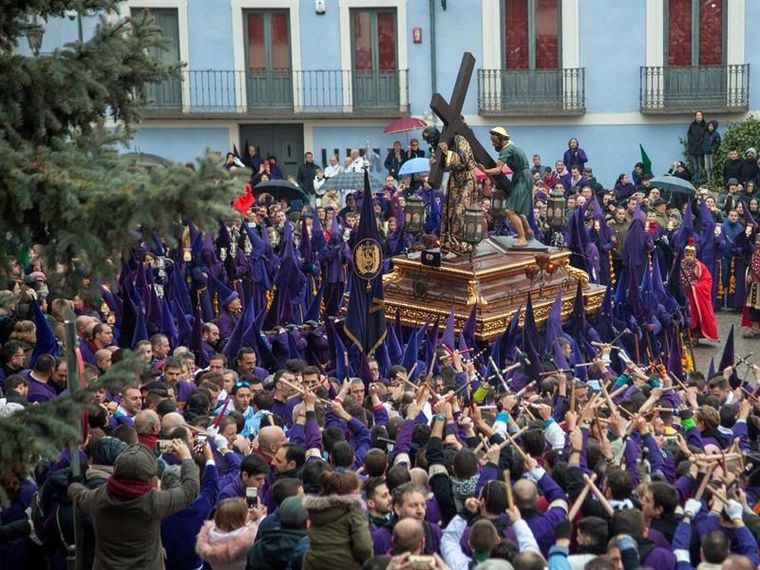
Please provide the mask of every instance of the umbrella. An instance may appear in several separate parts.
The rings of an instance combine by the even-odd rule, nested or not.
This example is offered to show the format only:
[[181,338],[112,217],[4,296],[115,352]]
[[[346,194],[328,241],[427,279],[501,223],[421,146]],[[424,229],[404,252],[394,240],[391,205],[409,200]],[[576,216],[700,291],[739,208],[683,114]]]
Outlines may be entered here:
[[401,176],[406,175],[410,175],[420,173],[429,172],[430,168],[429,159],[427,158],[417,157],[404,162],[400,169],[398,174]]
[[254,187],[254,191],[256,195],[263,193],[268,193],[278,200],[283,197],[289,200],[305,200],[306,197],[302,189],[289,181],[281,179],[275,179],[261,182]]
[[651,185],[658,188],[662,191],[666,191],[693,196],[695,192],[695,187],[689,182],[678,177],[666,175],[664,176],[656,177],[651,180]]
[[[484,180],[486,178],[486,174],[483,173],[479,168],[475,168],[474,173],[477,180],[480,181]],[[505,164],[502,169],[502,173],[506,175],[511,174],[514,172]]]
[[[364,187],[364,176],[363,172],[345,172],[327,179],[322,188],[323,191],[332,190],[345,190],[349,189],[356,190],[360,189]],[[369,181],[372,192],[376,192],[382,189],[383,185],[380,181],[370,176]]]
[[391,134],[412,131],[423,129],[428,125],[424,120],[408,116],[405,116],[391,121],[384,129],[384,133]]

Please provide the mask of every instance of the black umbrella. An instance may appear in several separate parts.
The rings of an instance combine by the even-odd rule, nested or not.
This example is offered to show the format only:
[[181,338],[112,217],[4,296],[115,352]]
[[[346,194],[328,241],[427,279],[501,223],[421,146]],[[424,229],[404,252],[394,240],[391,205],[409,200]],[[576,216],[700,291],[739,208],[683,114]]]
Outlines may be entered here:
[[[363,172],[345,172],[327,179],[320,191],[335,190],[349,190],[347,189],[358,190],[364,188],[364,176]],[[369,179],[371,191],[376,192],[382,189],[383,186],[381,182],[370,176]]]
[[302,189],[296,185],[284,179],[274,179],[261,182],[254,187],[254,194],[257,196],[262,193],[267,193],[271,195],[277,200],[282,198],[286,198],[290,201],[295,200],[305,200],[306,197]]
[[663,191],[688,195],[692,197],[695,193],[695,187],[688,181],[675,176],[665,175],[664,176],[656,177],[651,180],[651,185]]

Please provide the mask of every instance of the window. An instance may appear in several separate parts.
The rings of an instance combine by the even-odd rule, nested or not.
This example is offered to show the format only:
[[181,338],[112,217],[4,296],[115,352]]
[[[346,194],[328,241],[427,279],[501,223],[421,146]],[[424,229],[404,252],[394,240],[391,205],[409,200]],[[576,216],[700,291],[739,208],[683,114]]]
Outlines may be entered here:
[[361,72],[396,72],[397,66],[396,10],[352,10],[353,52],[353,65],[355,70]]
[[290,55],[289,21],[287,11],[259,11],[247,13],[247,60],[249,72],[258,73],[277,71],[290,71],[291,62]]
[[666,44],[668,65],[673,67],[723,65],[724,61],[725,17],[724,0],[666,0],[665,16],[667,40]]
[[290,45],[289,12],[285,10],[245,11],[246,51],[246,62],[247,70],[246,77],[248,106],[252,109],[291,109],[293,105],[293,82],[291,74],[291,49]]
[[558,0],[504,0],[504,32],[505,41],[504,52],[506,69],[514,70],[527,69],[558,69],[560,65],[560,12]]
[[358,9],[351,11],[352,52],[353,78],[353,106],[358,109],[377,108],[397,108],[399,103],[399,78],[397,58],[397,19],[395,10],[372,10]]
[[[175,64],[180,62],[179,31],[178,13],[177,9],[167,9],[162,8],[148,10],[155,19],[156,24],[167,41],[165,46],[151,48],[150,55],[166,64]],[[182,84],[180,79],[173,77],[158,83],[147,84],[145,88],[147,107],[157,108],[174,109],[182,106]],[[138,13],[148,9],[145,8],[132,8],[133,13]]]

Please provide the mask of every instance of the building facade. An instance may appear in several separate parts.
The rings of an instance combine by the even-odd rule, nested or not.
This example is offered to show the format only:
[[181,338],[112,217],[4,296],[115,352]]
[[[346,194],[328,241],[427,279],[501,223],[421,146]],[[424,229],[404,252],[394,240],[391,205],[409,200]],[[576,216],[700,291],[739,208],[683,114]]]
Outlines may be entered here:
[[[343,157],[349,148],[369,145],[383,155],[397,138],[406,146],[408,135],[385,135],[382,130],[391,119],[410,114],[434,122],[428,105],[433,91],[449,99],[463,51],[470,51],[477,62],[462,113],[484,143],[490,125],[503,125],[527,152],[540,154],[546,166],[561,158],[570,137],[578,138],[598,179],[607,187],[639,159],[639,142],[649,152],[655,173],[665,172],[672,161],[683,158],[681,142],[696,108],[723,124],[746,117],[757,105],[760,87],[759,73],[749,74],[753,56],[760,55],[760,36],[750,33],[751,22],[760,22],[760,0],[131,0],[124,3],[123,11],[152,10],[171,44],[159,57],[187,63],[180,78],[149,87],[150,107],[130,149],[180,161],[190,160],[208,150],[225,152],[248,141],[259,146],[262,154],[275,154],[284,170],[293,174],[308,149],[321,164],[335,151]],[[42,51],[76,39],[76,21],[64,20],[48,23]],[[84,19],[84,34],[94,26],[94,18]]]

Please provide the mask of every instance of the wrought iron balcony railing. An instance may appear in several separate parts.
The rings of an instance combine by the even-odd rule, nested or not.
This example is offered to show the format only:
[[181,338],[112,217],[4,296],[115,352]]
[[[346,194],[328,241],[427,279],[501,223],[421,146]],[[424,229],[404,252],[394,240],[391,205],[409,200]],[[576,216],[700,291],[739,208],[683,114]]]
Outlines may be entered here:
[[585,113],[585,68],[568,68],[555,70],[539,69],[512,70],[500,69],[478,69],[478,105],[480,115],[518,115],[538,113],[563,114],[579,115]]
[[284,70],[262,71],[208,70],[183,70],[180,77],[146,86],[146,112],[148,116],[203,114],[215,115],[300,114],[359,114],[365,116],[391,116],[409,112],[407,70],[368,72],[353,70]]
[[749,63],[739,65],[672,67],[641,67],[640,76],[640,110],[645,113],[669,113],[692,112],[696,110],[715,112],[740,112],[748,110],[749,98]]

